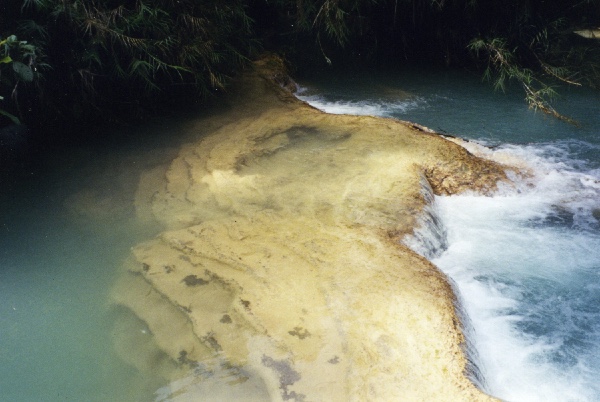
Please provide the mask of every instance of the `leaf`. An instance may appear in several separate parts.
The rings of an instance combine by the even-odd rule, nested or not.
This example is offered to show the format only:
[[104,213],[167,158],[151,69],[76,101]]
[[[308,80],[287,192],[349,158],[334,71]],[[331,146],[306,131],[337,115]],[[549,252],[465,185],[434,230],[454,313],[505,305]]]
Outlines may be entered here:
[[0,59],[0,64],[7,64],[12,62],[13,61],[11,57],[9,56],[5,56],[4,58]]
[[34,75],[32,69],[28,66],[20,62],[16,61],[14,62],[13,63],[13,70],[18,74],[19,78],[26,82],[30,82],[33,81]]
[[15,116],[1,109],[0,110],[0,115],[2,115],[8,117],[13,123],[18,125],[21,124],[19,119]]

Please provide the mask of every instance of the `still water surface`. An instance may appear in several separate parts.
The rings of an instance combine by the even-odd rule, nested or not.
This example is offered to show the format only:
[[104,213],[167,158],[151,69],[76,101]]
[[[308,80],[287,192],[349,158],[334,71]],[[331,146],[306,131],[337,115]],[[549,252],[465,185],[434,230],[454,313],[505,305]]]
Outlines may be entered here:
[[119,357],[113,341],[124,328],[115,325],[126,313],[109,303],[109,291],[124,260],[133,245],[154,235],[158,228],[136,222],[132,203],[140,172],[170,160],[177,142],[178,129],[164,130],[146,127],[140,133],[118,133],[113,140],[58,149],[50,149],[27,162],[14,172],[16,180],[3,180],[0,194],[0,401],[121,401],[152,400],[152,394],[162,383],[150,378],[143,378]]

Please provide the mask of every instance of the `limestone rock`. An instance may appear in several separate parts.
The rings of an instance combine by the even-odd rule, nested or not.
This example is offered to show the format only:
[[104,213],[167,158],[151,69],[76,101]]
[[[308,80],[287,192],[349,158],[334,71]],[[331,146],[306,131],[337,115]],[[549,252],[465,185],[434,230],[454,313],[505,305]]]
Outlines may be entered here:
[[467,363],[461,346],[465,342],[454,309],[455,298],[446,278],[436,267],[398,242],[404,235],[412,232],[426,203],[420,183],[425,177],[437,194],[451,194],[467,190],[491,192],[499,180],[506,180],[503,166],[474,156],[462,147],[413,125],[391,119],[324,114],[290,96],[266,78],[274,76],[261,71],[252,73],[240,83],[244,95],[232,95],[233,109],[195,124],[200,140],[184,146],[165,173],[154,170],[142,175],[135,205],[141,217],[160,221],[167,229],[158,237],[135,247],[122,283],[115,291],[114,301],[130,308],[153,332],[156,344],[178,368],[189,367],[188,377],[167,378],[172,384],[161,391],[168,398],[201,397],[210,400],[230,384],[232,393],[241,383],[248,383],[247,400],[261,399],[307,401],[489,400],[464,377]]

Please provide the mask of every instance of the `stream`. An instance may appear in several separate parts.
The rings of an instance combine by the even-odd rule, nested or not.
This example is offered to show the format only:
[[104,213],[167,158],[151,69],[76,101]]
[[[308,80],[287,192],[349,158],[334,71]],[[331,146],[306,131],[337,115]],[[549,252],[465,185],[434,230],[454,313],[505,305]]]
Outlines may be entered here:
[[[598,401],[600,397],[600,291],[600,133],[599,93],[563,88],[555,106],[563,113],[576,119],[582,126],[576,127],[528,109],[518,89],[496,94],[476,76],[455,72],[436,74],[424,70],[390,74],[349,74],[332,77],[311,77],[304,80],[298,97],[329,113],[376,115],[417,122],[443,134],[455,135],[473,142],[466,147],[500,162],[518,166],[530,173],[527,177],[513,177],[516,186],[501,187],[493,197],[470,194],[435,198],[434,209],[439,227],[425,228],[425,238],[441,237],[445,247],[441,252],[428,247],[432,242],[408,241],[414,249],[429,258],[454,280],[468,318],[469,336],[474,347],[475,363],[481,373],[480,386],[490,394],[507,401]],[[491,148],[482,150],[479,143]]]
[[[406,240],[415,250],[430,259],[453,280],[468,319],[466,323],[476,365],[481,374],[478,385],[487,393],[508,401],[600,401],[600,239],[600,93],[564,88],[556,107],[582,124],[578,128],[527,109],[519,90],[496,94],[477,77],[465,73],[419,70],[392,74],[363,72],[302,78],[299,98],[328,113],[376,115],[417,122],[439,132],[469,139],[471,152],[479,152],[502,163],[517,165],[530,173],[524,177],[513,175],[515,186],[502,186],[493,197],[470,194],[435,198],[432,209],[440,225],[423,229],[423,236],[441,237],[444,247],[433,249],[425,242]],[[20,179],[0,190],[0,401],[126,401],[153,400],[165,381],[144,376],[122,358],[113,341],[116,331],[146,334],[145,324],[109,302],[110,290],[132,246],[161,232],[157,224],[138,222],[132,205],[141,172],[170,163],[186,138],[185,121],[170,120],[158,125],[130,130],[119,140],[78,145],[56,151],[21,173]]]

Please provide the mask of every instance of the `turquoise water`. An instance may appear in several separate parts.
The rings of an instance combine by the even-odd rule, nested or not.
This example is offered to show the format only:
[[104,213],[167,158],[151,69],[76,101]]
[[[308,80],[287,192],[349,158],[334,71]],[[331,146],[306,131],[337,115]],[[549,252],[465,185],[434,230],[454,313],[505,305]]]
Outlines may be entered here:
[[[455,280],[471,323],[485,390],[511,401],[600,401],[600,346],[600,151],[598,94],[584,91],[568,91],[561,103],[565,112],[582,121],[579,129],[527,110],[520,93],[494,94],[474,76],[421,71],[398,74],[361,74],[306,80],[303,98],[328,111],[380,115],[415,121],[427,126],[493,146],[490,157],[525,160],[534,173],[531,178],[517,182],[517,188],[505,188],[494,197],[476,196],[436,197],[434,209],[440,220],[447,247],[443,253],[433,254],[421,249]],[[112,340],[127,336],[122,331],[144,332],[144,325],[109,303],[110,288],[131,246],[154,236],[160,229],[136,224],[132,203],[140,172],[172,161],[182,137],[182,125],[166,123],[160,126],[131,130],[120,140],[53,150],[32,167],[24,170],[14,184],[0,187],[0,401],[152,401],[154,392],[164,385],[160,379],[143,377],[119,356]],[[114,325],[125,317],[129,325]]]
[[[131,247],[140,241],[152,237],[159,228],[137,224],[132,203],[140,171],[169,161],[173,156],[171,146],[176,146],[177,138],[167,130],[160,140],[146,128],[115,140],[53,149],[27,161],[14,171],[15,179],[1,181],[0,198],[0,401],[151,401],[153,392],[164,384],[159,380],[140,376],[139,372],[118,355],[114,340],[128,335],[122,332],[139,330],[143,324],[135,321],[129,313],[109,303],[109,292]],[[135,324],[127,328],[115,324],[124,318]]]
[[110,239],[71,225],[67,219],[61,219],[61,212],[46,201],[29,208],[30,217],[23,217],[22,211],[4,208],[12,217],[3,222],[0,259],[0,293],[2,300],[0,307],[0,400],[6,401],[119,400],[127,389],[127,384],[135,373],[120,361],[113,351],[110,333],[112,329],[111,312],[107,304],[107,290],[114,275],[118,256],[123,257],[126,250],[120,236]]
[[386,116],[417,122],[440,132],[456,135],[492,147],[485,152],[488,157],[504,162],[511,161],[529,169],[531,177],[515,179],[515,187],[502,187],[494,197],[486,197],[473,194],[436,198],[433,208],[442,225],[434,231],[443,237],[444,251],[436,254],[424,244],[414,248],[428,257],[453,279],[468,317],[476,364],[483,377],[480,386],[489,393],[506,401],[600,401],[600,279],[600,94],[591,91],[566,89],[556,105],[562,112],[578,120],[582,127],[576,127],[528,110],[518,89],[505,94],[494,93],[475,76],[464,73],[408,72],[391,75],[362,73],[305,79],[299,97],[327,112]]

